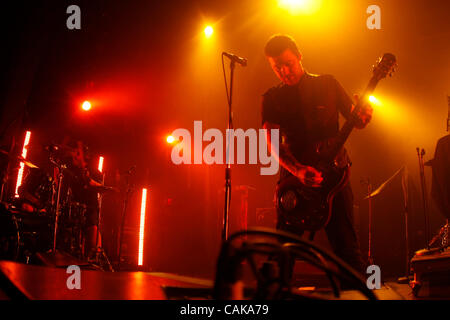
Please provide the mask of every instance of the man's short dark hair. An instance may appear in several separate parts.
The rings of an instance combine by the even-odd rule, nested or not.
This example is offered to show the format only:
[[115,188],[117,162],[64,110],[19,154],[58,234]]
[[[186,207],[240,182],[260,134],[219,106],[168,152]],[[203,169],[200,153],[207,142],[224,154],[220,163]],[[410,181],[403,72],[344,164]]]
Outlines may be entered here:
[[300,52],[295,41],[291,36],[278,34],[271,37],[266,44],[265,49],[265,55],[269,57],[277,57],[283,53],[286,49],[290,49],[297,57],[300,57]]

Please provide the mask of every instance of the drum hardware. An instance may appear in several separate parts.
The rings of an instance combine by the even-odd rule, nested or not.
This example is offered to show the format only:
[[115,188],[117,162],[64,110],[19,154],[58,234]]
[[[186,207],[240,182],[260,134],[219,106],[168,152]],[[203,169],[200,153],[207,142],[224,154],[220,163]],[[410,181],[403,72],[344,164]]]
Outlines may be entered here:
[[130,186],[130,178],[134,171],[133,168],[136,166],[134,166],[129,170],[127,171],[126,178],[126,194],[123,203],[123,208],[121,222],[119,238],[118,259],[118,264],[117,266],[120,271],[121,260],[122,256],[122,246],[124,230],[125,221],[126,213],[128,205],[129,198],[134,190],[134,186]]
[[8,164],[4,170],[3,169],[2,177],[0,193],[0,201],[3,201],[3,199],[5,192],[5,187],[9,178],[8,177],[8,173],[10,169],[10,161],[13,160],[17,160],[24,163],[24,165],[30,168],[38,168],[38,166],[37,166],[31,162],[25,159],[20,155],[15,155],[12,151],[10,152],[0,149],[0,154],[2,154],[8,157]]
[[58,229],[59,248],[61,248],[79,259],[83,259],[85,255],[83,248],[84,235],[83,234],[83,227],[85,223],[85,214],[87,209],[86,205],[75,201],[72,202],[70,189],[69,188],[67,199],[61,207]]
[[60,211],[60,202],[61,188],[63,177],[63,170],[67,168],[67,166],[63,164],[59,164],[57,163],[52,159],[51,158],[51,162],[56,165],[59,170],[58,171],[58,185],[56,197],[56,207],[54,212],[55,214],[54,232],[53,243],[53,250],[52,248],[53,253],[56,253],[56,242],[58,226]]
[[[98,192],[98,198],[99,206],[98,215],[98,219],[96,239],[95,250],[96,250],[95,255],[95,261],[97,265],[101,265],[100,261],[100,257],[101,257],[105,260],[106,264],[108,267],[109,271],[114,272],[112,265],[109,260],[102,245],[99,246],[100,230],[102,218],[102,206],[103,194],[102,192]],[[114,189],[109,187],[104,186],[105,180],[105,174],[103,171],[102,176],[102,187],[104,187],[103,191],[108,191]]]
[[6,206],[2,207],[0,215],[0,235],[1,253],[4,259],[29,263],[32,256],[37,252],[41,250],[47,250],[50,243],[50,238],[46,238],[49,234],[51,229],[49,217],[45,215],[36,215],[33,213],[24,212],[20,211],[12,205]]
[[[391,177],[384,182],[375,190],[370,192],[364,199],[369,199],[369,215],[371,215],[371,205],[370,200],[381,193],[384,189],[397,175],[401,174],[401,182],[403,197],[403,204],[405,227],[405,276],[398,278],[397,283],[408,283],[409,279],[410,269],[410,264],[409,255],[410,251],[409,246],[409,229],[408,218],[409,214],[408,197],[408,172],[406,166],[403,166],[395,172]],[[369,229],[369,238],[371,238],[372,234]],[[370,228],[371,221],[369,222],[369,228]]]
[[373,229],[372,200],[372,196],[373,186],[369,178],[365,179],[361,179],[361,184],[367,186],[367,192],[368,196],[364,199],[368,199],[368,209],[369,213],[368,222],[368,253],[367,264],[370,265],[374,265],[374,262],[372,254],[372,233]]
[[10,152],[0,149],[0,153],[1,153],[9,157],[10,161],[12,159],[25,163],[23,164],[30,168],[37,168],[39,167],[28,160],[27,160],[20,155],[15,155]]
[[[35,253],[44,252],[56,257],[60,250],[88,261],[88,254],[84,252],[86,205],[75,201],[71,196],[72,178],[76,173],[70,170],[71,158],[70,154],[76,149],[58,145],[51,145],[43,148],[48,152],[47,158],[57,173],[54,178],[36,165],[20,156],[13,155],[9,152],[0,149],[0,156],[4,155],[11,159],[24,162],[27,167],[31,169],[24,178],[24,182],[19,190],[19,197],[5,203],[5,214],[0,214],[1,221],[5,220],[5,223],[0,223],[0,260],[5,253],[8,260],[23,260],[28,264]],[[114,271],[112,266],[100,242],[100,228],[102,217],[101,210],[102,194],[111,191],[119,191],[114,187],[104,186],[104,180],[97,186],[89,186],[89,189],[98,194],[99,206],[97,232],[95,243],[96,248],[95,257],[95,262],[91,261],[93,265],[98,264],[102,269]],[[65,198],[66,189],[70,195]],[[39,221],[39,229],[37,225],[34,220]]]

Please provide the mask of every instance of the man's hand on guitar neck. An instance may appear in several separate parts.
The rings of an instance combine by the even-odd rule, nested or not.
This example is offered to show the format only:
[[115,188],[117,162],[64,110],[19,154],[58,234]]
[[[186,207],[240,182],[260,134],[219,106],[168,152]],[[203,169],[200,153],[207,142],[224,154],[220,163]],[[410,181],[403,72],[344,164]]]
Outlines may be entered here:
[[322,173],[313,167],[301,165],[302,166],[299,166],[295,173],[296,177],[300,180],[300,182],[306,186],[311,187],[320,187],[323,180]]
[[[358,113],[357,114],[357,118],[358,120],[355,126],[356,128],[361,129],[365,128],[371,120],[372,119],[373,109],[369,103],[368,102],[362,104]],[[359,95],[355,94],[354,97],[355,104],[356,106],[359,102]],[[354,108],[354,106],[353,105],[352,112]]]

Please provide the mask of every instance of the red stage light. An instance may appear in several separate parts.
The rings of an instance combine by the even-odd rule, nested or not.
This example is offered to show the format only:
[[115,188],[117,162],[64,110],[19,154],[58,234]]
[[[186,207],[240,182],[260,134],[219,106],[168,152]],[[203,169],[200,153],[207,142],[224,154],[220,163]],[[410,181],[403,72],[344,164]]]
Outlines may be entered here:
[[[21,185],[23,177],[24,167],[24,163],[22,162],[20,162],[20,166],[17,179],[15,191],[15,197],[17,198],[19,197],[18,190]],[[24,143],[21,156],[25,159],[27,155],[27,147],[28,147],[31,135],[31,132],[27,130]]]
[[141,208],[140,215],[140,220],[139,237],[139,241],[138,262],[138,266],[142,266],[143,264],[143,260],[144,240],[145,218],[146,211],[147,193],[147,189],[143,187],[142,194]]
[[89,111],[91,108],[92,107],[90,102],[88,101],[84,101],[82,105],[82,109],[86,111]]

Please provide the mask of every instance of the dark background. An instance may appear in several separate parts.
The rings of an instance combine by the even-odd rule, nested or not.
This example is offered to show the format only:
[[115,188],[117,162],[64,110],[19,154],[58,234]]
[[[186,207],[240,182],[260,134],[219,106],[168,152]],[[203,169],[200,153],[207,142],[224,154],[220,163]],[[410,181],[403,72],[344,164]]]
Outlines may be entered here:
[[[322,1],[321,10],[312,15],[292,16],[279,8],[276,1],[108,1],[104,0],[56,1],[5,1],[1,11],[2,35],[0,65],[1,145],[8,149],[14,138],[20,150],[25,128],[33,131],[28,159],[43,167],[47,167],[43,145],[60,142],[67,136],[85,141],[95,161],[102,154],[105,158],[106,185],[124,184],[124,172],[137,165],[130,182],[135,186],[127,216],[129,256],[136,252],[141,187],[149,187],[149,205],[146,224],[145,264],[151,270],[209,277],[213,276],[220,242],[223,201],[224,165],[202,165],[176,166],[170,160],[171,147],[164,140],[176,128],[193,129],[193,120],[203,120],[203,128],[226,128],[227,108],[220,53],[226,51],[248,58],[248,67],[236,69],[234,100],[234,126],[239,129],[260,128],[260,100],[263,92],[278,82],[263,54],[264,43],[273,33],[288,33],[296,39],[303,55],[303,65],[310,73],[332,73],[350,94],[362,92],[371,74],[371,66],[383,52],[392,52],[398,57],[399,67],[393,78],[382,81],[375,93],[384,105],[375,109],[373,121],[366,130],[354,132],[346,146],[354,163],[351,181],[355,197],[355,217],[364,255],[367,251],[368,205],[360,179],[369,177],[376,188],[404,164],[409,171],[411,251],[425,247],[424,224],[416,147],[425,148],[427,160],[432,158],[437,139],[446,134],[447,96],[450,92],[449,68],[450,44],[449,1]],[[374,202],[374,257],[385,275],[402,275],[405,257],[403,207],[400,180],[398,176]],[[233,166],[233,187],[230,231],[237,230],[247,189],[249,225],[274,226],[273,191],[277,176],[259,176],[259,165]],[[123,195],[105,195],[105,248],[114,257],[114,243],[120,219]],[[382,30],[368,30],[366,8],[374,3],[381,7]],[[81,7],[81,30],[68,30],[66,8],[74,3]],[[444,219],[431,204],[430,214],[433,232],[437,231]],[[214,27],[214,36],[207,40],[202,33],[207,23]],[[90,112],[81,112],[80,105],[86,98],[94,105]],[[426,168],[428,189],[431,184],[431,170]],[[122,175],[121,182],[116,181],[117,173]]]

